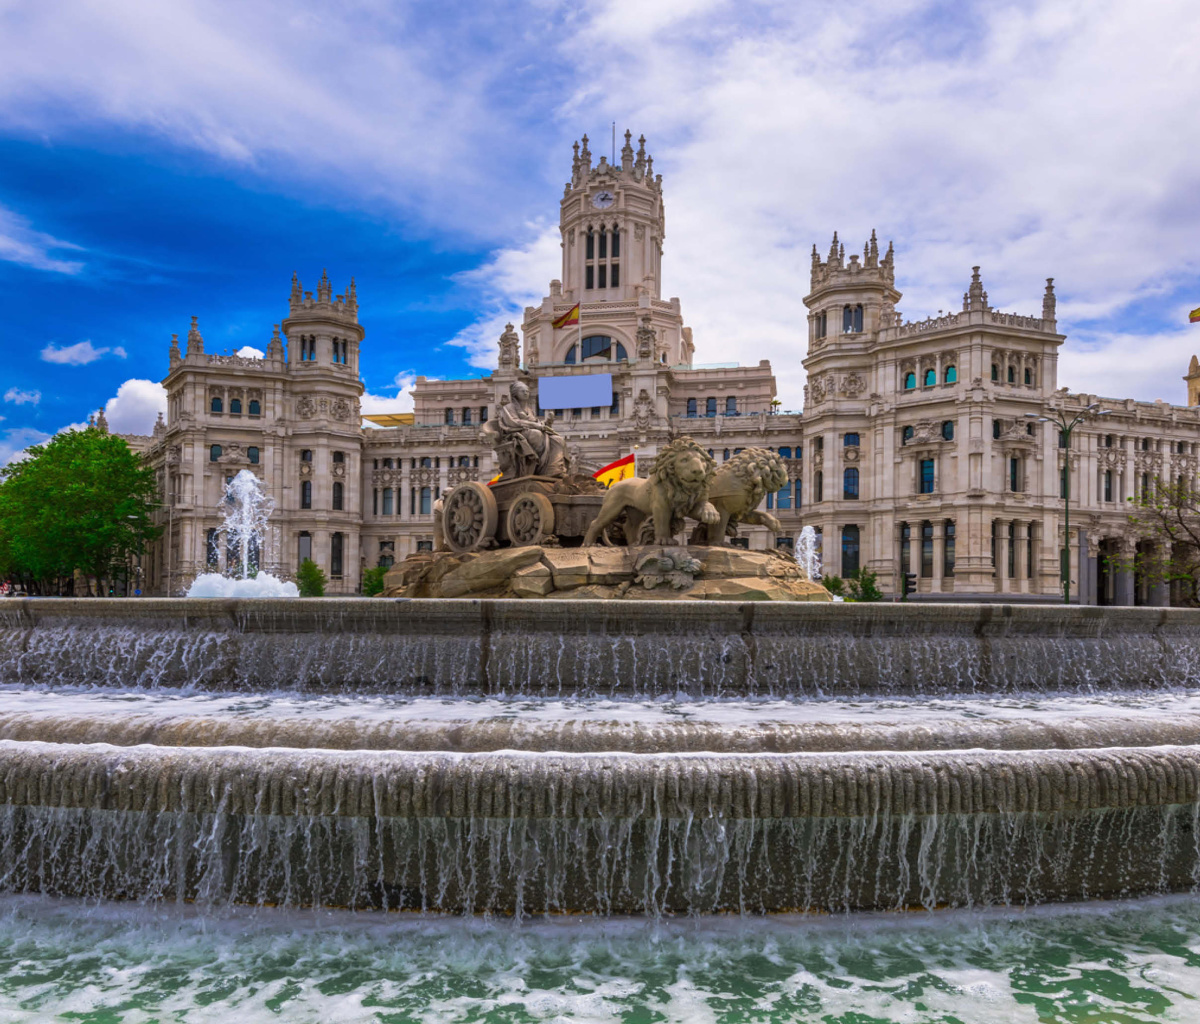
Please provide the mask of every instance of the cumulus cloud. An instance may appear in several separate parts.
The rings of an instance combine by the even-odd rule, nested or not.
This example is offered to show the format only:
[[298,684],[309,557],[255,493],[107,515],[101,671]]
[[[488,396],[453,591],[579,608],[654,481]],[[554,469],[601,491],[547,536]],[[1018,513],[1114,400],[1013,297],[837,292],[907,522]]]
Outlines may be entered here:
[[76,366],[87,365],[98,360],[108,353],[123,359],[128,357],[126,351],[122,346],[113,347],[95,347],[89,339],[69,346],[57,346],[52,342],[41,350],[40,356],[43,361],[55,364]]
[[24,457],[25,450],[30,446],[43,443],[50,439],[50,435],[33,428],[15,428],[0,433],[0,466],[7,465]]
[[397,394],[393,396],[381,394],[364,393],[361,399],[361,410],[363,414],[402,413],[413,412],[414,404],[410,391],[416,381],[416,374],[410,371],[401,371],[395,377],[389,388],[397,388]]
[[533,237],[523,246],[499,250],[479,268],[457,275],[457,283],[474,293],[483,310],[475,321],[449,341],[449,345],[465,349],[471,365],[487,368],[496,366],[499,337],[508,321],[518,325],[522,322],[525,306],[539,303],[548,290],[549,281],[561,275],[561,241],[558,227],[539,224],[528,227]]
[[119,386],[117,394],[105,403],[105,415],[110,431],[116,433],[149,435],[152,430],[159,412],[166,414],[167,402],[166,390],[158,382],[136,378],[127,380]]
[[10,387],[4,395],[4,401],[18,405],[22,405],[29,404],[36,405],[40,402],[41,396],[40,391],[34,390],[22,390],[15,387]]
[[20,264],[36,269],[71,275],[79,274],[84,265],[81,261],[64,259],[52,254],[59,250],[80,251],[80,247],[35,230],[29,225],[28,221],[11,210],[0,205],[0,260]]
[[238,349],[235,354],[242,357],[263,359],[261,358],[265,358],[265,352],[252,346],[247,345]]

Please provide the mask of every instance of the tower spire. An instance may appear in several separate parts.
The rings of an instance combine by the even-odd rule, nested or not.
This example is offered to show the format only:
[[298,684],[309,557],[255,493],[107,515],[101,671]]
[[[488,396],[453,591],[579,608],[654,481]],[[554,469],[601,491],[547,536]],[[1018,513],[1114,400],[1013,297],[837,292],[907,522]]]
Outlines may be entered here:
[[1053,282],[1054,278],[1047,278],[1043,301],[1042,319],[1052,326],[1056,326],[1056,297]]

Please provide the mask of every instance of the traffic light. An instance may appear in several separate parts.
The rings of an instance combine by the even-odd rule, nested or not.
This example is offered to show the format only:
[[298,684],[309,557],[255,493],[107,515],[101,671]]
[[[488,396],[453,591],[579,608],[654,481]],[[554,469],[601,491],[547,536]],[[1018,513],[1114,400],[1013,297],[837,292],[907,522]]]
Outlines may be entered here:
[[905,572],[902,578],[902,600],[906,600],[909,594],[917,592],[917,573]]

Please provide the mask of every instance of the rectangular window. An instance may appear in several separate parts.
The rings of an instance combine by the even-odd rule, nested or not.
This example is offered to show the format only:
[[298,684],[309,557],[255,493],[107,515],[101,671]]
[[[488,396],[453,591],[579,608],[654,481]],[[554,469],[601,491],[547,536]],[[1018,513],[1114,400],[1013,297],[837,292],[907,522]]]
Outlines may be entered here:
[[860,564],[860,533],[857,525],[846,525],[842,531],[842,577],[852,576],[858,573]]
[[420,515],[430,515],[432,503],[431,488],[425,487],[420,490]]
[[410,486],[410,515],[416,515],[416,503],[417,493],[416,488]]
[[911,534],[911,526],[906,523],[901,526],[900,561],[901,565],[900,570],[901,574],[909,572],[911,563],[910,558]]
[[585,257],[588,261],[594,258],[594,236],[593,232],[589,230],[586,236]]
[[1107,470],[1104,475],[1104,500],[1110,503],[1113,499],[1113,474],[1111,470]]
[[1009,474],[1009,483],[1010,491],[1015,493],[1021,491],[1020,468],[1020,459],[1015,457],[1010,459]]
[[373,515],[379,515],[379,491],[377,488],[373,490]]
[[312,539],[310,534],[306,532],[299,533],[298,544],[298,561],[302,562],[306,560],[310,560],[312,556]]
[[933,525],[929,522],[924,522],[921,527],[921,561],[920,574],[922,578],[932,578],[933,572]]
[[607,265],[601,264],[598,268],[598,288],[603,289],[607,287],[606,279]]
[[343,545],[344,537],[342,533],[338,532],[331,535],[331,557],[330,561],[331,575],[334,579],[339,578],[343,575]]
[[927,494],[932,494],[934,491],[934,460],[930,459],[920,460],[920,493]]
[[593,276],[594,272],[594,268],[590,265],[585,268],[585,289],[593,289],[594,285],[594,281]]
[[383,515],[390,516],[394,514],[394,491],[391,487],[383,489]]
[[[620,257],[620,233],[619,228],[614,227],[612,234],[612,240],[611,255],[614,260]],[[616,283],[614,279],[614,286]]]
[[792,505],[792,486],[790,482],[778,491],[776,496],[777,506],[780,510],[791,509]]
[[599,250],[598,255],[600,259],[606,259],[608,254],[607,251],[607,232],[601,231],[599,234]]
[[945,530],[944,561],[943,576],[950,578],[955,576],[955,521],[945,521]]
[[485,405],[480,407],[480,423],[484,423],[488,422],[488,406]]
[[619,264],[613,263],[611,266],[611,282],[610,280],[611,287],[615,288],[619,286]]

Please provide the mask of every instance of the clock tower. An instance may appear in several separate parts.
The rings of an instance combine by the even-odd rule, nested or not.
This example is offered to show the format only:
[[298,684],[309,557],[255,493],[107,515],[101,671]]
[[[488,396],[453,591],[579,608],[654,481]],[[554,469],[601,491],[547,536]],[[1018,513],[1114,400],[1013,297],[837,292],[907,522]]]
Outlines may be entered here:
[[[562,279],[552,281],[541,307],[528,307],[523,321],[525,367],[600,361],[640,363],[666,366],[691,364],[692,350],[690,330],[683,327],[678,300],[661,299],[661,261],[665,224],[661,174],[656,175],[642,136],[635,151],[627,130],[618,166],[602,156],[594,166],[587,135],[574,144],[570,182],[566,183],[560,205]],[[553,321],[580,303],[580,325],[554,329]]]

